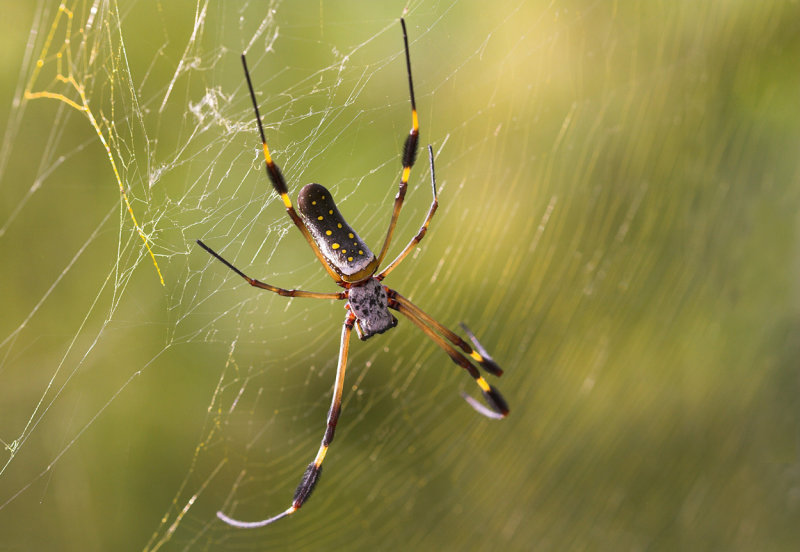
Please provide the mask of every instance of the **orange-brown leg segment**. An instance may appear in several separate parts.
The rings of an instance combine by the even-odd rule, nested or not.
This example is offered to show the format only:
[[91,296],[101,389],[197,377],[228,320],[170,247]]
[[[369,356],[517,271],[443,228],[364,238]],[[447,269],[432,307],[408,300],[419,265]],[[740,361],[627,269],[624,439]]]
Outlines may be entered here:
[[467,394],[462,393],[462,397],[479,413],[490,418],[499,419],[505,418],[509,412],[508,404],[497,389],[492,386],[481,376],[479,371],[471,364],[469,360],[422,320],[410,307],[411,303],[406,300],[402,302],[397,300],[396,292],[390,291],[389,307],[396,310],[404,315],[416,325],[431,339],[448,354],[453,361],[467,371],[477,383],[489,408],[480,403]]
[[342,395],[349,347],[350,336],[356,317],[348,311],[342,330],[338,364],[331,405],[327,417],[326,429],[315,459],[308,465],[296,490],[290,507],[277,515],[267,519],[251,522],[245,522],[234,519],[218,510],[217,517],[232,526],[242,528],[252,528],[263,527],[292,514],[302,507],[313,491],[321,473],[322,465],[333,438],[341,410]]
[[283,296],[312,298],[323,299],[333,299],[342,300],[346,298],[347,292],[331,293],[324,293],[304,291],[302,290],[280,288],[249,277],[220,255],[201,241],[197,240],[198,244],[209,253],[229,268],[248,282],[251,286],[273,292]]
[[418,149],[419,121],[415,101],[411,69],[408,41],[405,23],[401,18],[408,79],[412,112],[412,127],[404,145],[402,159],[403,167],[398,192],[395,199],[392,215],[385,240],[378,258],[380,264],[387,253],[405,196],[411,169],[415,161]]
[[432,192],[433,192],[433,199],[426,218],[417,235],[409,242],[404,250],[376,277],[380,280],[384,278],[405,259],[405,258],[425,236],[429,225],[438,207],[438,203],[435,176],[433,152],[432,148],[429,144],[428,149],[430,164]]
[[253,106],[262,143],[262,147],[266,165],[266,172],[276,192],[280,195],[288,214],[311,247],[317,257],[329,274],[337,283],[343,281],[328,263],[295,209],[288,194],[288,188],[284,178],[279,168],[272,159],[266,140],[254,90],[244,54],[242,54],[241,58]]
[[425,312],[396,291],[391,289],[387,288],[387,295],[408,310],[411,314],[431,327],[445,337],[452,343],[458,347],[487,372],[496,376],[501,376],[503,371],[486,351],[478,341],[474,334],[462,323],[461,325],[474,345],[475,345],[475,350],[457,334],[441,324]]

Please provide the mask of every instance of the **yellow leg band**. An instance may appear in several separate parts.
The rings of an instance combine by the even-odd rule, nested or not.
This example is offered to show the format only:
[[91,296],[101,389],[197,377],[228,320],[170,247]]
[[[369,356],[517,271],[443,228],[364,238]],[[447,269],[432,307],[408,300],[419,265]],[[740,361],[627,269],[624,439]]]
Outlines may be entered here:
[[318,467],[321,465],[327,453],[328,447],[326,446],[322,446],[324,447],[321,447],[314,461],[314,465]]
[[269,164],[273,163],[268,147],[266,143],[263,143],[262,145],[265,158],[267,163]]

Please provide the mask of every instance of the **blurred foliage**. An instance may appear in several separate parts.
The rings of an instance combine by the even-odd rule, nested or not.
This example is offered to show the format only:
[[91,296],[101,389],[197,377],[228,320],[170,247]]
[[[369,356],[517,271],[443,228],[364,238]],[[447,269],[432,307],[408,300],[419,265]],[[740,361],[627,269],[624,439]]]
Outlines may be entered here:
[[[423,141],[436,149],[441,208],[419,250],[386,281],[450,327],[464,319],[507,372],[497,383],[513,408],[508,420],[494,422],[478,418],[456,396],[472,383],[406,321],[388,335],[352,345],[344,412],[317,492],[299,514],[261,531],[232,530],[213,517],[218,508],[250,520],[282,511],[320,439],[335,367],[342,307],[258,294],[195,248],[200,236],[254,276],[284,287],[333,289],[267,187],[237,54],[247,50],[272,150],[288,177],[293,197],[308,180],[330,185],[343,212],[371,245],[380,243],[388,217],[409,117],[398,20],[405,6],[356,3],[191,4],[142,1],[121,5],[74,2],[71,36],[58,25],[36,89],[72,93],[57,79],[56,52],[64,45],[75,57],[75,72],[114,154],[132,206],[165,277],[164,288],[122,202],[105,151],[84,114],[55,99],[22,97],[58,9],[58,2],[9,4],[2,22],[3,74],[0,127],[6,130],[0,158],[0,288],[4,289],[0,327],[0,531],[2,547],[18,550],[201,549],[630,550],[796,550],[800,542],[800,459],[798,455],[798,238],[800,115],[800,11],[796,2],[497,2],[416,2],[406,6]],[[416,232],[430,201],[426,158],[421,154],[398,231],[396,250]]]

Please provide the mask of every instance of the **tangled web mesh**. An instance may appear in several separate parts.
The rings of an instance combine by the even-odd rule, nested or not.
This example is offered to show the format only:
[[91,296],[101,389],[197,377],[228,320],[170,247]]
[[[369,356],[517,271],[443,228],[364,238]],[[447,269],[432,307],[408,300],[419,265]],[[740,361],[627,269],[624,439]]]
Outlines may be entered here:
[[[797,160],[781,153],[798,142],[796,7],[608,5],[601,2],[414,2],[392,7],[354,3],[195,3],[42,0],[10,7],[1,41],[13,64],[2,87],[8,109],[0,152],[0,286],[4,291],[0,340],[0,533],[11,548],[42,549],[244,549],[482,549],[679,547],[740,548],[797,543],[798,477],[794,366],[797,350]],[[440,206],[423,243],[386,281],[451,329],[465,320],[507,373],[496,383],[510,402],[512,415],[501,423],[478,418],[457,396],[475,385],[406,320],[386,334],[351,346],[342,415],[320,484],[302,513],[262,531],[236,531],[215,519],[219,509],[242,519],[260,519],[284,510],[322,435],[336,367],[342,303],[276,296],[252,288],[193,244],[199,237],[249,275],[281,287],[336,292],[269,185],[238,54],[246,51],[271,152],[287,178],[292,198],[308,181],[327,185],[350,224],[377,250],[391,213],[410,116],[399,17],[407,17],[423,144],[435,151]],[[427,162],[419,156],[389,259],[418,231],[431,200]]]

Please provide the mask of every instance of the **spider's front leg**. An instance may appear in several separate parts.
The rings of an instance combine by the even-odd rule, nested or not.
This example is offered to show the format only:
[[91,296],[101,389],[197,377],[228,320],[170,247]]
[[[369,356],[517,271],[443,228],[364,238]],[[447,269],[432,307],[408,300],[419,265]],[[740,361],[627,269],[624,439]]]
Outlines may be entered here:
[[242,528],[256,528],[265,526],[294,513],[305,503],[315,488],[321,473],[322,465],[334,436],[336,427],[341,410],[342,394],[349,348],[350,335],[355,322],[355,316],[348,310],[342,330],[339,357],[332,401],[327,417],[326,428],[318,451],[313,461],[308,465],[296,490],[290,507],[273,517],[259,521],[247,522],[237,520],[228,516],[221,511],[217,511],[217,517],[232,526]]
[[489,418],[498,419],[505,418],[509,412],[508,404],[498,390],[487,382],[464,354],[460,353],[453,345],[458,346],[473,360],[480,366],[489,373],[498,376],[502,375],[503,371],[486,352],[469,329],[462,325],[477,350],[473,348],[456,334],[438,322],[393,289],[386,288],[389,299],[389,307],[396,310],[405,316],[418,327],[435,343],[447,353],[454,362],[466,370],[480,388],[488,408],[463,392],[462,396],[469,405],[479,413]]

